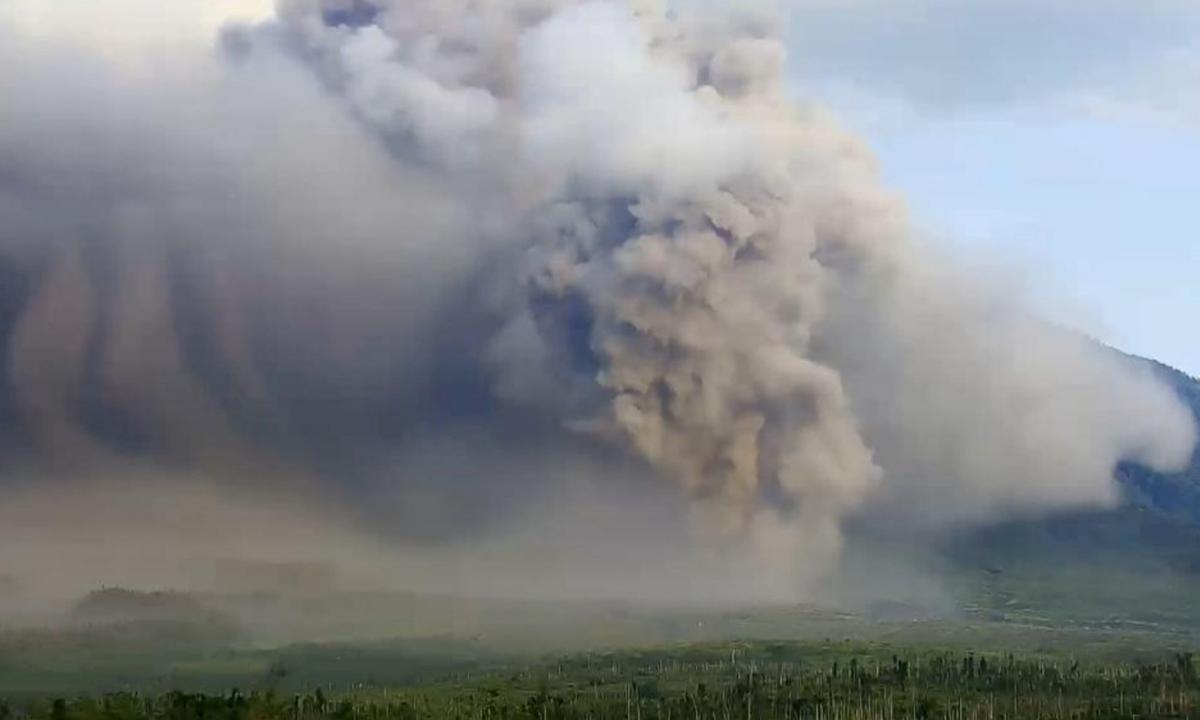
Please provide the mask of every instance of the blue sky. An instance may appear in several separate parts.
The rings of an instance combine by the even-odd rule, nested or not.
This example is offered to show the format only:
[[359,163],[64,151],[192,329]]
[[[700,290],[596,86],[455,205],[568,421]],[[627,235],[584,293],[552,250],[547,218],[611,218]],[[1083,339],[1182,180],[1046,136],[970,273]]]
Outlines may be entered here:
[[799,0],[793,3],[793,78],[798,94],[821,100],[866,138],[880,159],[886,182],[906,196],[918,227],[946,243],[996,261],[1026,279],[1040,310],[1124,349],[1156,358],[1200,376],[1200,0]]

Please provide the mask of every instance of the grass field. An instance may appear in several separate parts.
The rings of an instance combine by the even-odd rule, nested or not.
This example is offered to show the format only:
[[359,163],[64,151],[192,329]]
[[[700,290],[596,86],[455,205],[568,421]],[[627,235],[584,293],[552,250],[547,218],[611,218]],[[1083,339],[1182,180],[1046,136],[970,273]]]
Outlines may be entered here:
[[[1027,526],[980,549],[967,547],[939,576],[952,606],[935,613],[898,603],[853,612],[806,606],[719,608],[642,606],[622,603],[505,601],[378,592],[280,596],[196,596],[107,590],[81,604],[90,611],[60,623],[0,630],[0,720],[7,716],[67,720],[318,718],[620,718],[644,720],[663,718],[1025,718],[1190,717],[1200,701],[1189,654],[1200,648],[1200,576],[1195,572],[1193,539],[1126,513],[1090,529]],[[1151,535],[1167,538],[1160,546],[1127,541]]]
[[[978,653],[842,641],[814,643],[771,642],[709,643],[632,651],[599,652],[521,660],[471,655],[448,646],[298,647],[281,652],[217,657],[174,665],[172,683],[193,686],[193,692],[142,689],[58,696],[50,692],[7,693],[0,715],[61,720],[116,720],[208,718],[246,719],[366,718],[618,718],[652,720],[671,718],[887,718],[1118,718],[1191,717],[1200,703],[1200,691],[1190,653],[1162,653],[1156,662],[1072,657],[1064,648],[1044,653]],[[240,689],[204,690],[206,684],[235,682]]]

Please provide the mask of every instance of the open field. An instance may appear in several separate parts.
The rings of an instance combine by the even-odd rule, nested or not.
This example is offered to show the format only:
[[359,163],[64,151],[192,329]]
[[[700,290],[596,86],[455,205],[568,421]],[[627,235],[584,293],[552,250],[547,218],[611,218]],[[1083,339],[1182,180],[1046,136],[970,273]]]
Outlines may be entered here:
[[[1061,614],[1053,608],[1026,608],[995,621],[995,611],[976,610],[939,618],[878,619],[856,614],[799,606],[734,609],[662,608],[622,604],[491,601],[386,594],[346,595],[294,607],[286,628],[274,627],[259,635],[238,632],[226,613],[206,610],[197,616],[167,616],[66,622],[55,626],[0,630],[0,695],[99,693],[123,689],[156,692],[178,689],[220,692],[235,686],[247,691],[275,688],[297,693],[318,686],[341,693],[363,685],[383,688],[425,683],[463,673],[474,674],[589,653],[617,653],[632,658],[678,649],[725,647],[722,658],[740,646],[816,660],[839,658],[844,663],[857,655],[887,661],[893,654],[986,653],[1089,663],[1158,664],[1200,646],[1200,631],[1188,624],[1134,622],[1117,616],[1109,623],[1064,623],[1043,616]],[[283,631],[297,632],[304,621],[310,623],[301,640],[284,640]],[[270,609],[261,605],[254,618]],[[279,604],[280,615],[290,606]]]
[[[899,648],[888,643],[831,642],[812,643],[758,642],[693,644],[653,649],[587,653],[523,660],[470,653],[452,644],[296,647],[273,653],[234,655],[176,664],[169,682],[201,692],[138,690],[74,694],[69,701],[46,692],[7,693],[3,715],[60,720],[167,718],[407,718],[724,718],[1078,718],[1191,717],[1200,700],[1191,654],[1160,652],[1156,661],[1072,657],[1065,647],[1041,653],[968,652],[929,648]],[[219,683],[236,683],[240,690],[214,689]]]

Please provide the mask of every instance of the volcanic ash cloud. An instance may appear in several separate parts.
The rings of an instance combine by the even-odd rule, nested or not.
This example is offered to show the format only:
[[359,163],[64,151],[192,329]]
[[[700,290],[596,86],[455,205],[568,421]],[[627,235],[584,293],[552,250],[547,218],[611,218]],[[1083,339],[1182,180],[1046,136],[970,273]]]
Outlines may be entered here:
[[[766,573],[786,578],[825,566],[837,552],[845,519],[858,515],[921,531],[1115,499],[1112,470],[1123,459],[1170,468],[1186,462],[1196,441],[1192,420],[1167,389],[1133,365],[1032,317],[996,278],[980,277],[912,236],[900,201],[881,188],[869,152],[817,107],[795,104],[786,88],[782,18],[769,12],[665,11],[658,2],[289,0],[267,22],[226,27],[213,54],[188,59],[204,71],[170,76],[204,127],[161,99],[156,74],[105,77],[130,99],[95,122],[64,98],[45,98],[28,81],[13,86],[41,111],[0,116],[0,159],[32,202],[0,204],[0,218],[30,230],[4,237],[8,256],[47,258],[50,279],[77,271],[84,239],[132,278],[165,275],[141,301],[191,313],[142,313],[129,295],[92,338],[134,338],[84,362],[83,339],[100,321],[79,310],[79,330],[24,331],[12,368],[28,368],[22,404],[61,431],[62,378],[30,360],[61,353],[54,372],[75,377],[97,362],[119,376],[119,368],[154,367],[136,394],[108,380],[105,397],[144,406],[157,384],[185,389],[175,425],[152,412],[161,432],[222,437],[220,456],[236,455],[247,426],[311,434],[306,412],[342,428],[336,446],[375,451],[396,439],[373,431],[386,416],[402,427],[536,427],[543,442],[510,449],[514,458],[581,443],[622,460],[638,459],[686,495],[698,536],[751,549]],[[44,285],[28,312],[113,302],[61,281]],[[70,181],[82,172],[107,179],[113,203],[106,205]],[[148,159],[131,134],[148,123],[162,152]],[[28,50],[28,64],[48,82],[60,68]],[[54,144],[82,129],[110,145]],[[140,210],[117,224],[115,209],[140,199]],[[170,357],[170,363],[129,363],[134,355]],[[402,489],[413,480],[398,470],[386,480]],[[278,441],[271,452],[313,445]],[[167,325],[155,334],[124,326]]]

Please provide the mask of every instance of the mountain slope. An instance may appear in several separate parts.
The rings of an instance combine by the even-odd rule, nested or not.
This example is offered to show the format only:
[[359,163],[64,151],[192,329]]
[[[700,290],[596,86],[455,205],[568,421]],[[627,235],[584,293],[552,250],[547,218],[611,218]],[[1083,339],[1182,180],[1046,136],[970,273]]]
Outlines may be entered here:
[[[1200,525],[1200,449],[1198,447],[1188,468],[1177,474],[1162,474],[1134,464],[1126,464],[1118,468],[1117,477],[1126,490],[1129,503],[1135,506],[1149,508]],[[1157,362],[1147,360],[1162,379],[1170,385],[1190,408],[1200,424],[1200,381],[1172,368]]]
[[[1059,625],[1171,628],[1191,634],[1200,630],[1200,607],[1194,599],[1200,596],[1200,448],[1188,468],[1175,474],[1163,474],[1129,462],[1116,469],[1127,501],[1113,510],[1064,513],[1041,519],[1003,523],[956,538],[947,548],[955,596],[967,611],[991,619]],[[1171,385],[1200,422],[1200,381],[1161,363],[1150,362],[1155,372]]]

